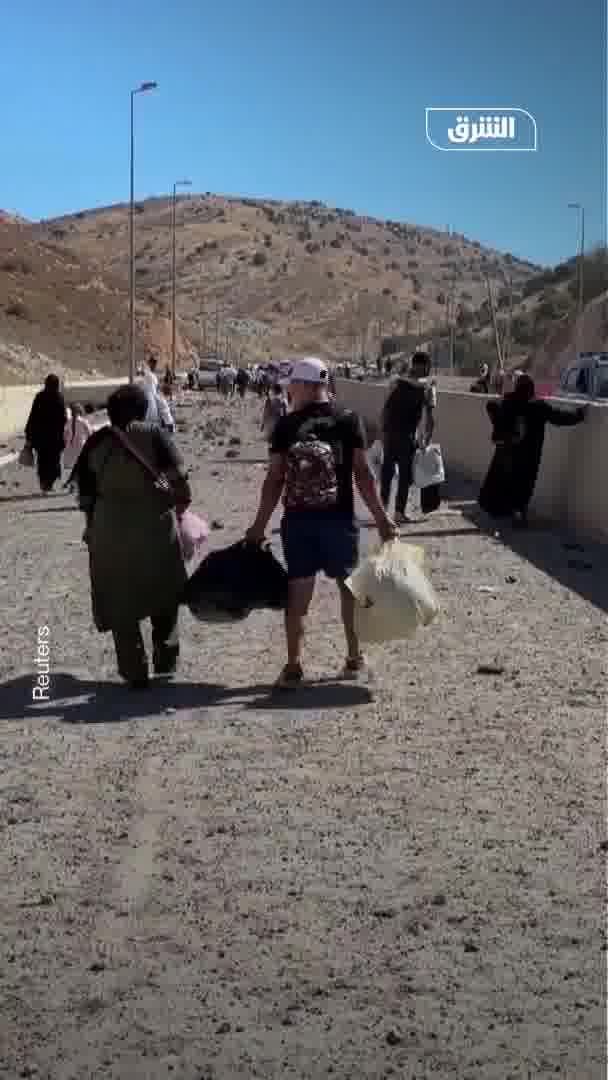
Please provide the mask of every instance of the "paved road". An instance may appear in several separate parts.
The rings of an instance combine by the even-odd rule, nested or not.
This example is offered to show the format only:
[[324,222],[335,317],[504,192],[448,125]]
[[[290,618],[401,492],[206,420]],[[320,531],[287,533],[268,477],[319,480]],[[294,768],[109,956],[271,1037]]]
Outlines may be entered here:
[[[344,656],[332,590],[323,583],[316,599],[308,640],[307,667],[316,684],[290,700],[270,698],[268,688],[282,661],[281,621],[269,614],[254,615],[238,628],[204,627],[183,616],[183,668],[175,685],[132,696],[117,685],[109,642],[92,631],[81,523],[70,498],[37,499],[30,477],[8,467],[0,500],[1,675],[2,923],[0,1078],[34,1075],[45,1080],[179,1080],[274,1078],[548,1078],[596,1080],[604,1076],[603,946],[604,726],[608,560],[602,549],[573,550],[552,533],[520,539],[517,551],[476,527],[469,492],[455,492],[440,513],[413,528],[445,608],[440,621],[413,641],[370,651],[373,675],[361,686],[332,680]],[[226,525],[212,536],[218,545],[240,536],[253,513],[264,453],[253,434],[259,407],[232,407],[232,426],[222,435],[222,405],[181,408],[181,439],[193,470],[196,506]],[[48,625],[52,687],[50,702],[32,707],[37,633]],[[230,463],[225,439],[236,431],[242,437],[241,458]],[[478,674],[480,663],[505,668],[500,676]]]

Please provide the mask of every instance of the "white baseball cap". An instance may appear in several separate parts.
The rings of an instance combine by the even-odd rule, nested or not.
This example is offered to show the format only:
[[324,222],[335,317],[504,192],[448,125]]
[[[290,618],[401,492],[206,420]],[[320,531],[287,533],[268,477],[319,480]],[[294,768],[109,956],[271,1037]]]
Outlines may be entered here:
[[320,385],[327,385],[329,382],[329,371],[327,366],[321,359],[314,357],[305,357],[305,358],[294,361],[289,377],[289,383],[298,382]]

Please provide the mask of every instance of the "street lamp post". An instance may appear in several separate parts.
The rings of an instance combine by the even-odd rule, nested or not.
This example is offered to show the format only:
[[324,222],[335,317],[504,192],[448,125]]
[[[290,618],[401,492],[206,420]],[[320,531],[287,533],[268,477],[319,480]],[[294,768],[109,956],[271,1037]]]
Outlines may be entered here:
[[130,98],[130,196],[129,219],[129,381],[133,383],[135,375],[135,345],[134,324],[135,302],[134,209],[134,100],[136,95],[157,89],[157,82],[144,82],[137,88],[131,91]]
[[173,186],[172,207],[172,365],[172,374],[175,375],[176,359],[176,205],[177,189],[181,187],[187,187],[191,186],[191,181],[186,179],[175,182]]
[[584,262],[585,240],[585,209],[583,205],[579,203],[569,203],[568,208],[577,210],[579,216],[580,226],[579,270],[578,275],[578,314],[581,315],[584,307]]

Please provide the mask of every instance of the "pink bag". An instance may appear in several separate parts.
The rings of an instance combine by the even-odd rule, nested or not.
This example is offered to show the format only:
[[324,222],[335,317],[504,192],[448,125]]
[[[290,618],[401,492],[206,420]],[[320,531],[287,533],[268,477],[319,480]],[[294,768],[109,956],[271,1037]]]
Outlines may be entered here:
[[[192,559],[197,550],[208,539],[209,531],[207,523],[193,511],[187,509],[180,513],[176,513],[177,530],[181,545],[185,561]],[[144,468],[153,476],[157,489],[168,497],[173,496],[173,491],[166,477],[155,469],[130,441],[125,432],[113,426],[111,429],[121,443]]]
[[178,531],[185,560],[190,560],[195,554],[198,549],[207,541],[209,534],[209,529],[207,524],[204,520],[191,510],[187,509],[182,514],[177,516],[177,521]]

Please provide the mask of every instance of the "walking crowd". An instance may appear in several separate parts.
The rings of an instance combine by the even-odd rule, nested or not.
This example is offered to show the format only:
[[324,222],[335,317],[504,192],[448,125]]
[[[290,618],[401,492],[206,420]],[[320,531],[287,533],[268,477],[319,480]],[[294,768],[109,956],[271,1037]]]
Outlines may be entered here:
[[[355,491],[373,519],[382,543],[391,542],[406,523],[411,484],[420,488],[421,508],[425,514],[439,507],[443,468],[439,446],[433,443],[437,400],[428,354],[419,351],[391,384],[382,414],[376,455],[368,450],[369,437],[359,416],[336,405],[329,368],[320,358],[308,357],[294,361],[289,376],[271,381],[268,372],[222,369],[217,376],[217,391],[227,398],[253,389],[264,400],[260,426],[270,454],[256,514],[239,548],[263,552],[268,526],[279,503],[283,503],[281,535],[286,566],[285,630],[287,658],[276,685],[281,690],[302,684],[304,631],[317,577],[321,573],[337,584],[346,649],[343,677],[356,678],[366,664],[357,629],[355,599],[348,583],[360,560],[360,535],[355,503]],[[62,459],[70,474],[64,486],[76,491],[85,520],[84,540],[88,547],[93,619],[99,632],[112,632],[120,676],[135,690],[149,685],[149,668],[140,626],[144,619],[151,619],[154,673],[165,676],[175,673],[179,655],[178,615],[189,582],[187,560],[206,535],[204,527],[186,542],[195,517],[189,510],[192,495],[184,464],[173,437],[175,426],[169,403],[173,383],[169,372],[160,390],[154,357],[136,382],[114,391],[107,404],[109,423],[94,431],[78,403],[68,412],[57,375],[49,375],[33,403],[25,432],[24,464],[36,464],[42,493],[49,493],[61,476]],[[546,423],[563,426],[581,423],[586,410],[565,411],[536,398],[532,378],[521,374],[512,392],[487,404],[495,453],[479,496],[480,507],[493,517],[511,516],[517,526],[524,527],[540,464]],[[392,488],[396,473],[395,515],[390,514]]]

